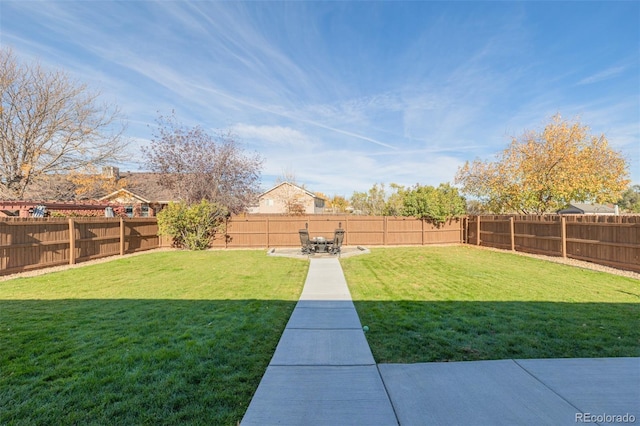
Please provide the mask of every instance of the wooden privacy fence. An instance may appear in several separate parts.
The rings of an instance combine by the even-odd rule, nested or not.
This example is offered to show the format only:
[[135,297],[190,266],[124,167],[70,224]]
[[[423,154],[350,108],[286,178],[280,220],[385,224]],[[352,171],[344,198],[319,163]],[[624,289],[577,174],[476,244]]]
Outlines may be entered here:
[[[555,256],[562,256],[640,272],[640,216],[579,216],[575,215],[515,216],[476,216],[451,220],[439,226],[423,220],[407,217],[383,217],[336,215],[298,216],[263,215],[234,216],[227,222],[227,234],[219,236],[213,241],[213,248],[257,248],[298,247],[300,243],[298,231],[307,227],[311,236],[332,237],[335,229],[341,227],[346,230],[344,244],[355,246],[394,246],[468,243],[489,247]],[[170,241],[157,235],[158,230],[156,218],[121,219],[117,218],[52,218],[36,219],[0,219],[0,275],[85,261],[102,257],[131,253],[170,245]]]
[[640,272],[640,215],[607,216],[603,215],[562,215],[518,216],[496,215],[498,216],[472,216],[467,219],[467,242],[471,244],[530,253],[572,258],[633,271]]
[[70,218],[16,219],[12,218],[0,220],[0,275],[74,263],[108,256],[119,255],[157,248],[159,244],[156,219],[82,218]]
[[270,215],[234,216],[227,224],[227,237],[214,240],[214,247],[223,248],[251,248],[296,247],[300,245],[299,230],[308,226],[310,237],[321,236],[333,238],[334,230],[340,227],[345,230],[345,238],[343,244],[355,246],[359,245],[374,246],[447,244],[463,242],[464,228],[464,219],[454,219],[439,226],[434,225],[427,221],[409,217],[354,216],[342,215],[288,216]]
[[[123,219],[115,218],[29,218],[15,219],[0,219],[0,275],[80,262],[103,257],[126,254],[170,245],[170,239],[159,237],[156,218]],[[301,216],[257,215],[253,216],[235,216],[227,222],[227,235],[218,236],[213,242],[213,248],[252,248],[297,247],[300,243],[298,231],[308,226],[310,235],[332,237],[334,230],[340,226],[346,231],[344,245],[416,245],[462,243],[464,219],[453,220],[438,227],[419,219],[403,217],[327,216]]]

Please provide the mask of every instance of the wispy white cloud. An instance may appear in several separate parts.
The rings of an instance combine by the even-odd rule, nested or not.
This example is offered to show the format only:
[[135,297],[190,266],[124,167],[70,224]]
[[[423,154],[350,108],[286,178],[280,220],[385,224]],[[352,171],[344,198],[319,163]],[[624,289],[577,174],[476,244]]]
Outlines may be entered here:
[[627,68],[623,66],[617,66],[615,67],[611,67],[597,73],[584,78],[577,83],[577,85],[585,85],[592,84],[607,80],[615,77],[623,73]]
[[280,106],[264,105],[251,101],[241,99],[210,87],[202,87],[198,87],[203,91],[213,93],[241,105],[246,106],[264,112],[287,119],[291,121],[312,126],[354,138],[387,148],[394,149],[392,145],[367,136],[328,125],[295,112],[291,112]]
[[283,147],[287,149],[305,149],[311,146],[312,142],[310,137],[297,130],[288,127],[280,126],[258,126],[242,123],[238,123],[232,127],[233,131],[239,135],[241,139],[258,141],[273,146]]
[[[637,125],[640,107],[637,58],[640,40],[622,36],[640,23],[627,9],[634,7],[622,2],[591,16],[591,6],[526,3],[468,4],[433,2],[392,2],[370,3],[160,1],[98,2],[69,1],[27,2],[1,1],[0,42],[14,46],[22,54],[41,58],[45,63],[68,70],[81,81],[93,83],[129,117],[132,151],[149,140],[157,111],[166,114],[173,110],[186,125],[200,125],[208,129],[233,128],[248,145],[265,156],[264,182],[286,169],[292,170],[314,190],[348,195],[354,190],[366,190],[375,182],[438,184],[452,179],[463,160],[493,155],[526,129],[537,128],[558,111],[569,118],[579,114],[594,130],[606,132],[613,146],[635,156],[634,147],[640,145]],[[603,12],[620,25],[586,42],[593,26],[601,25]],[[573,7],[582,11],[586,20],[573,26],[570,19],[558,23]],[[610,67],[600,70],[601,63],[591,60],[597,48],[607,52]],[[635,180],[640,181],[640,158],[631,165]],[[556,38],[569,33],[573,35],[556,44]]]

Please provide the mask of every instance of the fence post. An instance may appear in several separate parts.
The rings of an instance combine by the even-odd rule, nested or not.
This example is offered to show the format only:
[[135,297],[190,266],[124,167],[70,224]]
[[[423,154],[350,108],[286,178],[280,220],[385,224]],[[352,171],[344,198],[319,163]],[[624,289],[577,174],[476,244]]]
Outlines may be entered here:
[[345,231],[345,235],[343,243],[344,245],[348,245],[349,243],[348,239],[350,238],[348,236],[349,234],[348,230],[349,226],[349,216],[347,215],[345,215],[345,227],[343,228]]
[[563,216],[561,216],[561,254],[563,258],[567,258],[566,237],[566,218],[563,214]]
[[480,236],[481,225],[480,227],[480,215],[477,216],[476,228],[477,226],[476,241],[476,245],[478,245],[478,247],[481,243]]
[[125,227],[124,218],[120,217],[120,222],[119,243],[119,252],[122,257],[125,253]]
[[510,230],[511,250],[514,251],[515,251],[515,229],[514,218],[512,215],[510,218]]
[[69,218],[68,220],[69,226],[69,248],[70,252],[69,259],[69,264],[72,265],[76,263],[76,259],[75,255],[76,247],[75,242],[76,244],[75,233],[75,223],[73,218]]
[[383,246],[386,246],[387,244],[387,234],[388,230],[387,221],[388,217],[387,216],[383,216]]
[[466,216],[461,219],[461,221],[460,240],[462,244],[468,244],[468,227],[469,223],[468,216]]
[[266,223],[265,227],[266,231],[266,248],[268,249],[270,246],[270,225],[269,216],[266,216]]
[[423,218],[421,218],[421,243],[424,247],[425,243],[425,219]]

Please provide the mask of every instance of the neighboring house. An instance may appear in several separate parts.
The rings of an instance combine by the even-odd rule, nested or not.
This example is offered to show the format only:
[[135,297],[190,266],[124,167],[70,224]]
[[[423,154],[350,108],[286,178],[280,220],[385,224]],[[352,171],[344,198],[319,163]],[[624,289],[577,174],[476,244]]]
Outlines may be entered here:
[[323,213],[325,206],[325,199],[319,197],[313,193],[297,185],[287,182],[283,182],[264,192],[258,196],[258,205],[249,210],[250,213],[273,214],[318,214]]
[[101,175],[107,178],[115,179],[115,184],[122,187],[108,194],[100,193],[98,185],[94,190],[95,194],[86,199],[77,198],[75,184],[64,175],[47,175],[31,186],[25,194],[24,200],[0,200],[0,217],[9,216],[29,217],[37,216],[40,211],[37,207],[43,207],[46,214],[52,214],[88,216],[99,216],[107,214],[105,208],[123,209],[129,217],[144,217],[155,216],[161,209],[172,201],[179,201],[172,191],[159,184],[161,178],[159,174],[138,172],[129,172],[121,173],[117,167],[105,167]]
[[99,199],[98,200],[112,204],[123,206],[125,212],[128,217],[150,217],[155,216],[156,210],[150,200],[144,198],[126,189],[120,189]]
[[126,187],[118,190],[99,198],[99,201],[108,202],[122,206],[129,217],[148,217],[155,216],[165,206],[173,201],[179,201],[173,195],[171,191],[159,184],[159,175],[154,173],[130,172],[120,174],[117,168],[112,168],[116,179],[126,179]]
[[593,215],[618,215],[618,207],[616,206],[611,207],[606,205],[589,203],[570,203],[568,208],[557,211],[558,214],[570,214]]

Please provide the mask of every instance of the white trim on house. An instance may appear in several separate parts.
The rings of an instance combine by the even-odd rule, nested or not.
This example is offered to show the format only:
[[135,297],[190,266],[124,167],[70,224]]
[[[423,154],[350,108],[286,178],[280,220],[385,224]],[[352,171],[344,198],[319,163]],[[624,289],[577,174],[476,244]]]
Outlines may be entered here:
[[124,198],[123,195],[128,197],[129,200],[133,199],[137,200],[142,203],[146,203],[148,204],[152,202],[126,189],[122,188],[98,199],[99,201],[108,200],[115,198]]
[[307,196],[308,195],[314,198],[325,199],[321,197],[320,197],[304,188],[289,182],[283,182],[274,186],[268,190],[258,195],[258,199],[259,198],[285,184],[293,187],[305,192]]

